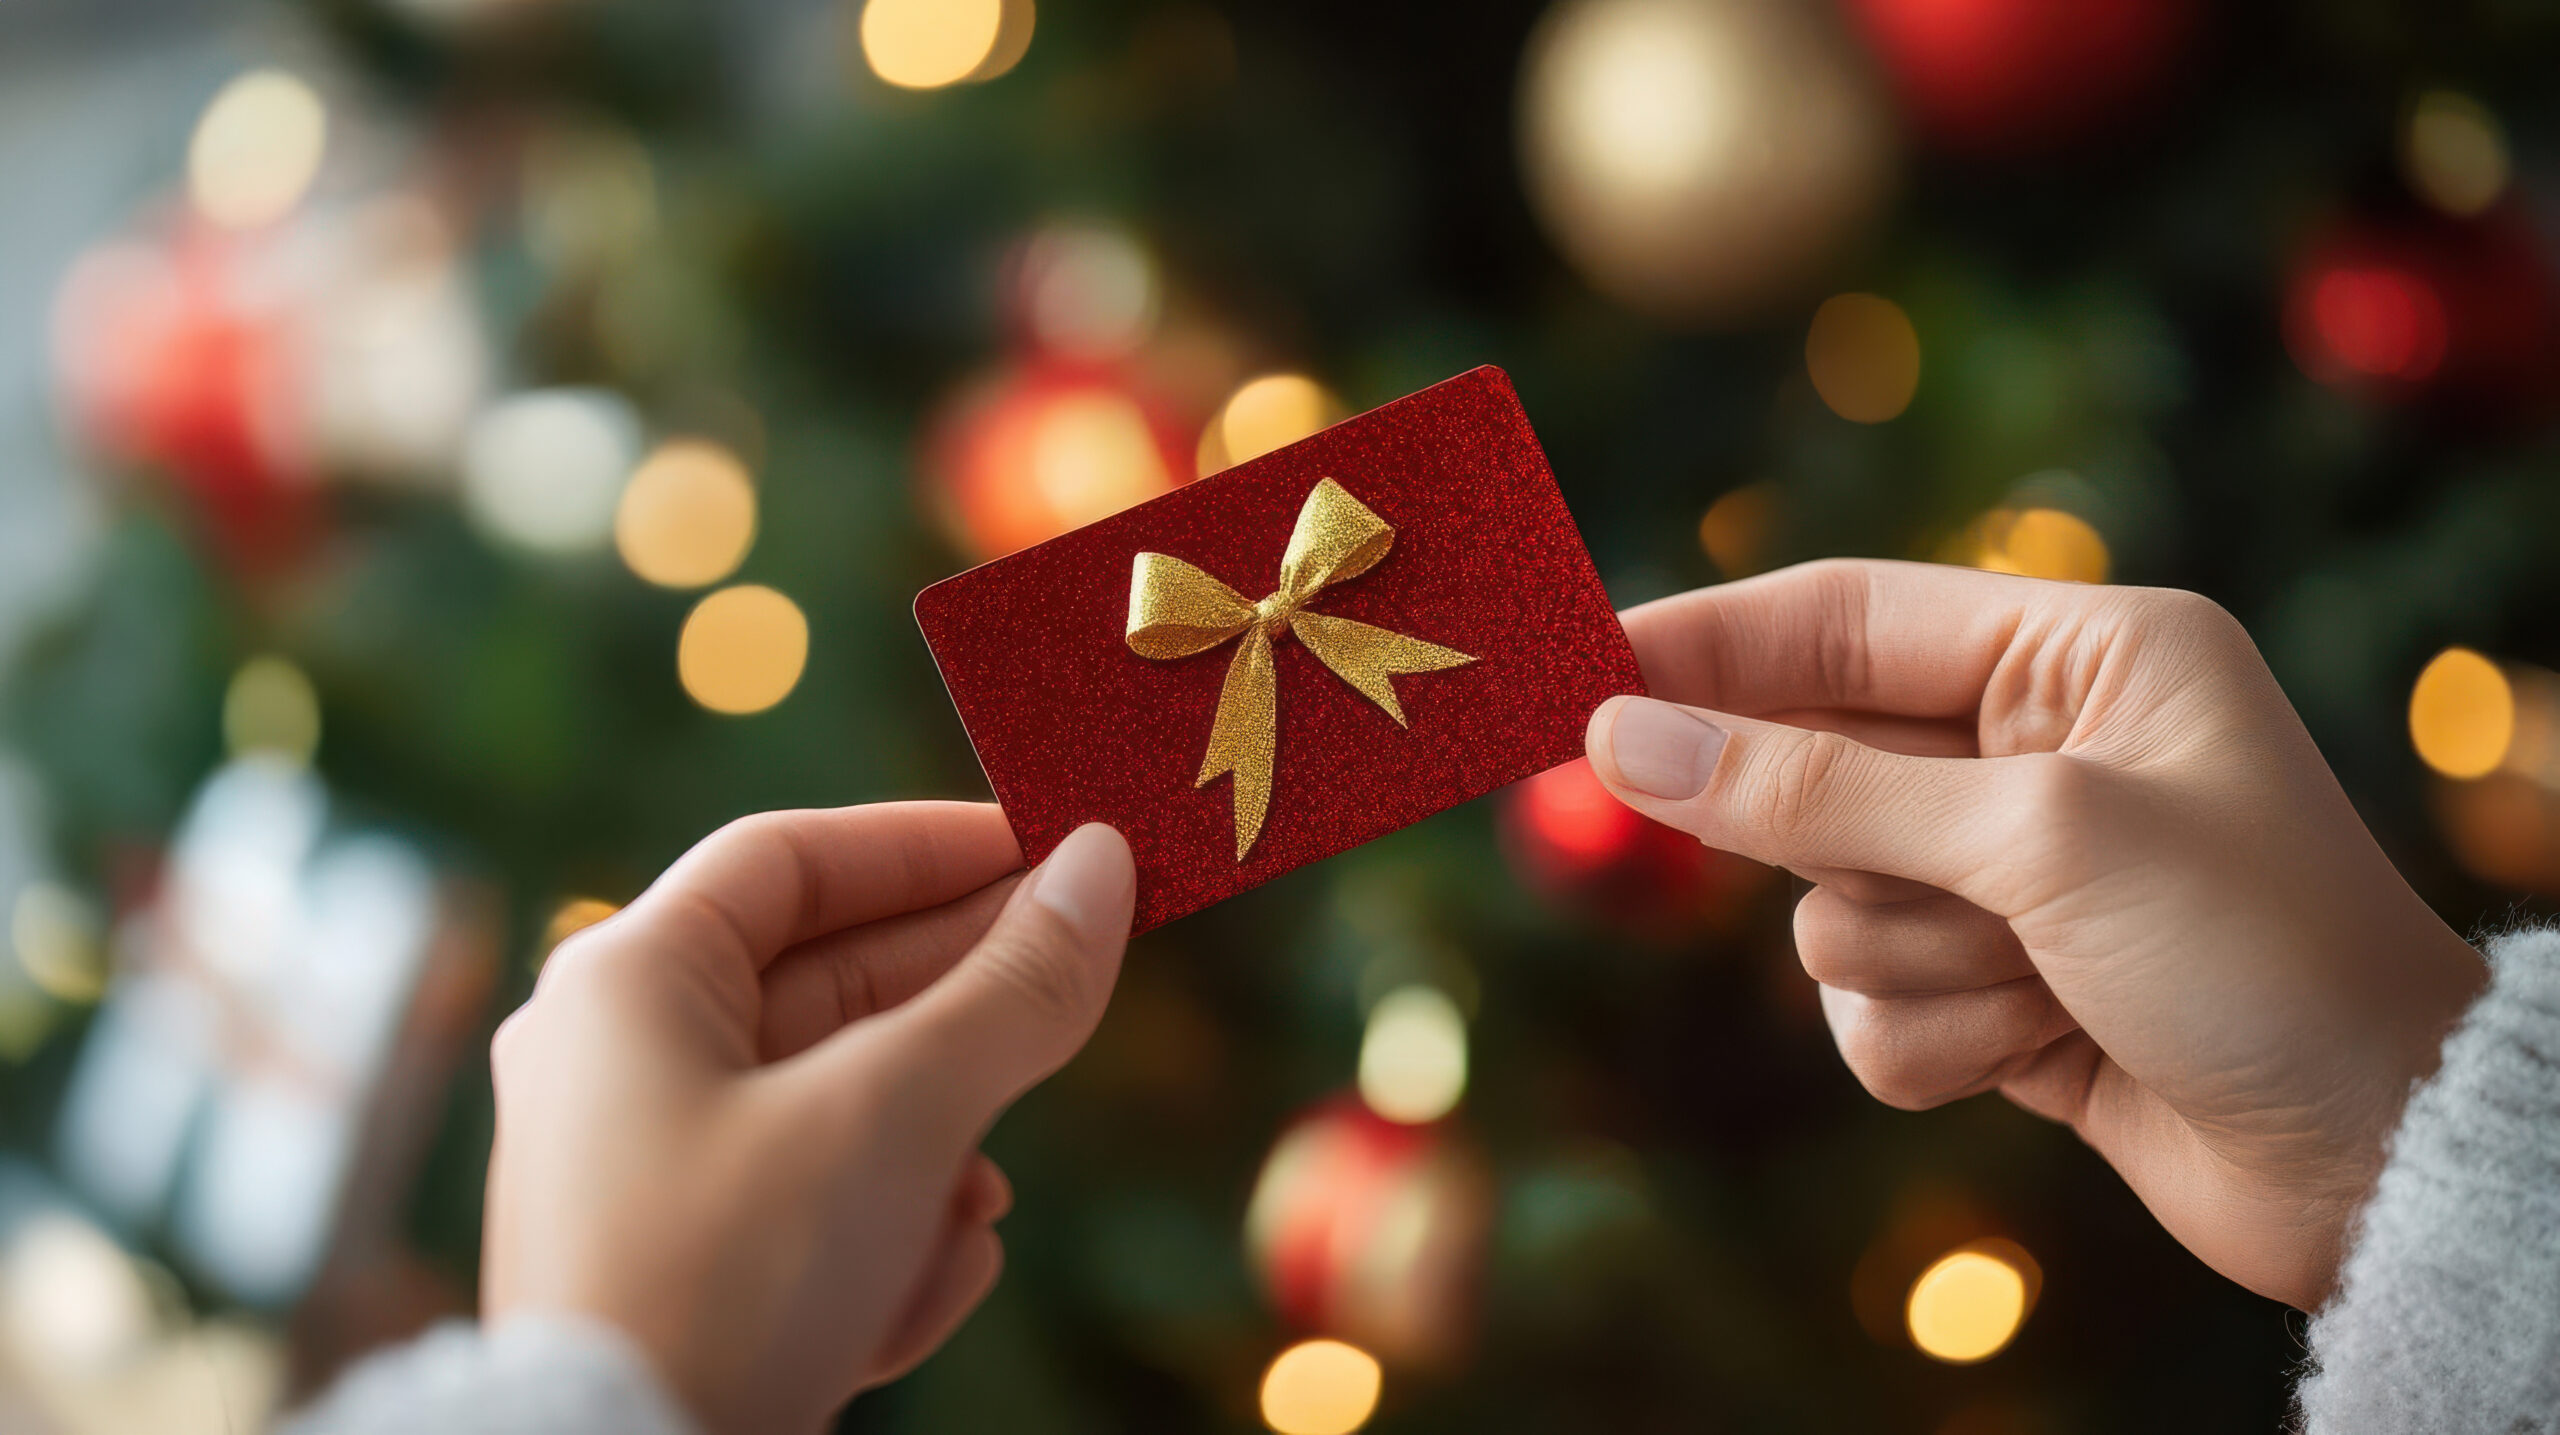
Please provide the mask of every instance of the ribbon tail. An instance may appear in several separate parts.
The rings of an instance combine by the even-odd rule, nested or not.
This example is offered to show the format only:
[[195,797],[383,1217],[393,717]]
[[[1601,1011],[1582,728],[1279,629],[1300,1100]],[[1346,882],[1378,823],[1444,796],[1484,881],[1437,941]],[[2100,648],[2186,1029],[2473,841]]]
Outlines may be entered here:
[[1233,773],[1233,802],[1237,860],[1241,863],[1254,845],[1263,826],[1271,794],[1276,746],[1276,674],[1270,638],[1262,627],[1248,629],[1225,677],[1206,753],[1195,786],[1203,786],[1222,774]]
[[1401,726],[1408,723],[1390,680],[1393,675],[1437,671],[1473,663],[1475,656],[1357,621],[1324,614],[1300,612],[1291,617],[1292,630],[1319,661],[1372,700]]

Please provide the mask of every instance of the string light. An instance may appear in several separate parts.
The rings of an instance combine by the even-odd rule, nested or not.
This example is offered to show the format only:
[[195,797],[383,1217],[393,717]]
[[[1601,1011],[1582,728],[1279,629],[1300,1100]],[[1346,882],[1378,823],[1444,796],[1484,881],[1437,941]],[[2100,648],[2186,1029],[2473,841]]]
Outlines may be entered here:
[[659,445],[631,476],[617,507],[614,530],[617,551],[633,573],[652,584],[672,588],[697,588],[717,582],[735,572],[751,547],[756,533],[756,498],[744,461],[724,446],[701,439],[678,439]]
[[296,765],[308,765],[314,757],[321,735],[321,714],[315,688],[300,668],[278,655],[261,655],[241,664],[227,687],[223,709],[223,728],[228,752],[235,757],[258,753],[281,758]]
[[2404,177],[2421,199],[2441,211],[2460,218],[2479,214],[2495,202],[2509,183],[2510,161],[2505,137],[2493,114],[2468,96],[2447,89],[2423,92],[2412,105],[2402,130],[2400,154]]
[[2007,1346],[2025,1320],[2033,1295],[2029,1271],[2023,1268],[2023,1253],[2006,1242],[1983,1242],[1948,1253],[1930,1265],[1913,1283],[1906,1304],[1906,1322],[1914,1345],[1931,1358],[1951,1364],[1969,1364],[1988,1359]]
[[2442,651],[2426,665],[2413,686],[2408,713],[2409,730],[2416,753],[2433,770],[2452,779],[2475,779],[2496,770],[2505,759],[2516,728],[2516,705],[2512,688],[2505,674],[2485,657],[2467,648],[2455,647]]
[[612,530],[622,489],[636,457],[641,426],[628,401],[608,389],[562,388],[519,393],[499,400],[476,417],[464,443],[462,474],[465,512],[483,532],[508,544],[545,553],[572,554],[600,546]]
[[1359,1059],[1358,1088],[1369,1108],[1390,1120],[1408,1124],[1426,1124],[1446,1116],[1463,1097],[1468,1075],[1465,1018],[1447,995],[1430,985],[1408,985],[1386,994],[1370,1012]]
[[774,589],[758,585],[740,585],[718,590],[702,600],[687,618],[679,638],[678,671],[684,690],[701,706],[723,714],[746,715],[772,708],[790,694],[803,672],[809,647],[808,623],[796,604]]
[[1920,379],[1921,352],[1917,332],[1905,311],[1893,301],[1873,294],[1852,293],[1833,296],[1817,308],[1804,348],[1807,368],[1818,395],[1840,417],[1863,424],[1883,423],[1900,415],[1910,404]]
[[197,210],[215,225],[231,229],[255,229],[283,218],[300,202],[316,178],[327,141],[326,109],[308,83],[281,70],[261,69],[239,76],[224,86],[207,106],[193,132],[188,155],[189,194]]
[[1301,374],[1279,373],[1252,378],[1233,393],[1204,432],[1197,457],[1201,477],[1253,459],[1318,432],[1343,417],[1340,401],[1313,379]]
[[1361,1428],[1374,1413],[1382,1391],[1382,1369],[1376,1359],[1353,1345],[1333,1339],[1314,1339],[1291,1346],[1275,1358],[1265,1373],[1259,1397],[1264,1421],[1278,1435],[1346,1435]]
[[859,26],[862,51],[872,71],[888,84],[909,89],[939,89],[971,78],[996,55],[1005,34],[1006,0],[869,0],[863,10]]

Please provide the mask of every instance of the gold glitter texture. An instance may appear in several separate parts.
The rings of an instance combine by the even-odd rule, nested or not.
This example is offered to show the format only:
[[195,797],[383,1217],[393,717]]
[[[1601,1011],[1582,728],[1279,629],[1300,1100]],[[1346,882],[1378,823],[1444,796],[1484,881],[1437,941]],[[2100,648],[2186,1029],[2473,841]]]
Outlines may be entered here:
[[1134,558],[1125,641],[1134,652],[1154,660],[1194,657],[1241,635],[1244,639],[1227,672],[1196,787],[1232,772],[1237,861],[1244,860],[1260,834],[1270,802],[1277,743],[1277,678],[1271,643],[1293,632],[1315,657],[1405,727],[1407,720],[1390,680],[1395,675],[1443,670],[1474,662],[1468,654],[1350,619],[1303,610],[1328,586],[1354,578],[1385,558],[1396,530],[1328,477],[1320,480],[1301,507],[1281,564],[1278,589],[1257,602],[1249,602],[1224,583],[1176,557],[1143,551]]

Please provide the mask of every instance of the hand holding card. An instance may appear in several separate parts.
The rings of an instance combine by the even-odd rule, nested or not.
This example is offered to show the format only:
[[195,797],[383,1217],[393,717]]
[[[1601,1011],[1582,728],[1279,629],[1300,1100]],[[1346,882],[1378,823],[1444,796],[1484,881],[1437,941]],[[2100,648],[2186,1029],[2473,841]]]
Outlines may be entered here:
[[1488,366],[1098,523],[932,586],[917,599],[917,616],[989,778],[1031,861],[1085,821],[1108,822],[1129,837],[1139,867],[1138,928],[1148,928],[1577,756],[1587,715],[1609,695],[1643,691],[1632,654],[1507,378]]

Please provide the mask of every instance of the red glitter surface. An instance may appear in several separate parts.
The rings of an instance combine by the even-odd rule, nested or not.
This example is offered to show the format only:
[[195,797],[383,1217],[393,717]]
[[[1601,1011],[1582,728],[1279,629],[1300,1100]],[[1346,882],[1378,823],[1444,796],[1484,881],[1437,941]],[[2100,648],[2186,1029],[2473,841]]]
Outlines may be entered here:
[[[1488,365],[1112,517],[931,586],[916,599],[917,618],[996,795],[1031,862],[1088,820],[1110,823],[1130,839],[1139,870],[1136,927],[1142,931],[1581,755],[1586,718],[1609,695],[1643,692],[1634,657],[1507,376]],[[1140,657],[1124,644],[1132,558],[1141,550],[1168,553],[1207,571],[1252,601],[1271,591],[1299,507],[1320,478],[1332,477],[1397,530],[1391,552],[1367,574],[1325,590],[1311,607],[1477,655],[1471,666],[1395,679],[1411,727],[1403,728],[1292,640],[1277,644],[1279,746],[1269,818],[1249,857],[1236,860],[1230,778],[1193,786],[1234,645],[1168,663]]]

